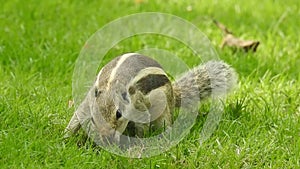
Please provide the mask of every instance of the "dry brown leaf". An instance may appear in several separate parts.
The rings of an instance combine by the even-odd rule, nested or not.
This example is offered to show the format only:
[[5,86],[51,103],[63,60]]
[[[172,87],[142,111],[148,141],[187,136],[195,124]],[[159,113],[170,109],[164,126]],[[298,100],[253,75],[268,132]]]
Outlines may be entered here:
[[243,40],[234,36],[232,32],[225,26],[219,22],[215,20],[214,21],[214,22],[217,26],[220,30],[221,29],[224,35],[224,37],[220,46],[222,47],[220,48],[224,48],[224,46],[234,47],[239,49],[243,49],[246,52],[251,51],[256,52],[258,45],[259,47],[260,42],[255,40]]

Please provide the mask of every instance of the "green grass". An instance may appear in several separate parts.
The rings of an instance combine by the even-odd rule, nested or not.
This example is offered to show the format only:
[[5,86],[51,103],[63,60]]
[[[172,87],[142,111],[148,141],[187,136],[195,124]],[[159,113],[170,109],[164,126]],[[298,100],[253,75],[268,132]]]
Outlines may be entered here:
[[[126,1],[48,1],[23,1],[11,0],[1,2],[0,15],[0,168],[147,168],[298,168],[300,164],[300,60],[300,45],[299,41],[300,9],[298,0],[282,1],[271,0],[261,1],[256,0],[250,1],[171,1],[147,0],[137,5],[134,0]],[[94,152],[92,148],[78,148],[75,139],[64,144],[62,137],[64,129],[72,115],[74,108],[68,108],[68,101],[72,99],[72,75],[76,59],[86,40],[96,31],[107,23],[122,16],[144,11],[156,11],[170,13],[186,19],[200,28],[208,37],[216,48],[221,58],[233,66],[239,74],[240,80],[239,89],[229,97],[226,103],[224,115],[215,133],[205,142],[201,145],[197,142],[205,115],[200,115],[196,124],[186,138],[169,151],[155,157],[142,159],[130,159],[117,156],[105,151]],[[212,17],[227,25],[235,34],[248,39],[258,39],[261,43],[256,53],[234,52],[226,47],[223,51],[217,47],[222,39],[221,32],[209,21]],[[158,37],[140,36],[120,43],[107,54],[107,60],[121,53],[142,49],[144,42],[151,47],[157,47],[171,51],[184,58],[188,52],[182,48],[177,49],[175,41],[172,46],[165,46],[165,40]],[[190,66],[198,62],[187,59]],[[192,10],[187,12],[187,6],[191,6]]]

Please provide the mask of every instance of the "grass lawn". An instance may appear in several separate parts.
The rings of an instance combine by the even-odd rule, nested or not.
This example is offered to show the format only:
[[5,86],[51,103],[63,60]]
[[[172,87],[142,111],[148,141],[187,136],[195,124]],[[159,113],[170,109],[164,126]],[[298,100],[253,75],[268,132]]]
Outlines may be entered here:
[[[36,1],[32,0],[24,1],[11,0],[1,1],[0,14],[0,168],[298,168],[300,164],[300,46],[299,38],[300,6],[298,0],[235,1],[231,0],[217,1],[161,1],[157,0],[97,1]],[[232,65],[238,73],[240,78],[239,89],[229,96],[226,102],[223,117],[217,129],[209,139],[201,145],[197,140],[206,114],[198,116],[197,123],[186,137],[176,146],[161,155],[142,159],[133,159],[117,156],[105,151],[96,152],[91,148],[77,147],[76,139],[63,143],[63,131],[74,111],[73,107],[69,108],[68,103],[72,98],[72,77],[76,59],[86,40],[101,27],[113,20],[126,15],[148,11],[158,11],[176,15],[191,22],[201,29],[212,42],[221,59]],[[119,54],[140,50],[149,47],[161,48],[177,54],[191,66],[199,62],[187,58],[187,50],[177,47],[178,43],[170,40],[170,45],[166,45],[168,40],[164,37],[141,35],[121,42],[109,51],[105,58],[109,60]],[[226,25],[237,35],[246,39],[258,39],[261,43],[256,53],[235,52],[228,48],[222,49],[218,48],[222,38],[220,30],[212,23],[210,18],[214,18]],[[206,111],[205,105],[200,111]],[[120,30],[127,28],[123,26]]]

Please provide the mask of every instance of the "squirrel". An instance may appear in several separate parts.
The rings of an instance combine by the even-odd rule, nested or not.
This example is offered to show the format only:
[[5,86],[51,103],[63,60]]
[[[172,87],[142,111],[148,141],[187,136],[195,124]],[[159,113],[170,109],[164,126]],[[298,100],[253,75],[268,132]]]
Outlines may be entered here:
[[183,99],[186,105],[200,104],[195,102],[195,99],[189,99],[197,97],[198,101],[211,97],[213,92],[217,95],[221,95],[225,94],[233,89],[237,83],[237,75],[234,69],[222,61],[210,61],[204,64],[196,67],[183,74],[177,81],[171,82],[167,74],[159,63],[149,57],[134,53],[128,53],[115,58],[104,66],[99,72],[93,85],[88,92],[85,98],[74,113],[68,125],[65,130],[65,137],[69,137],[78,132],[81,127],[86,127],[88,137],[93,137],[94,141],[100,141],[119,142],[122,134],[126,133],[131,136],[144,137],[145,132],[150,128],[154,131],[162,128],[166,126],[168,127],[172,125],[173,113],[175,108],[181,108]]

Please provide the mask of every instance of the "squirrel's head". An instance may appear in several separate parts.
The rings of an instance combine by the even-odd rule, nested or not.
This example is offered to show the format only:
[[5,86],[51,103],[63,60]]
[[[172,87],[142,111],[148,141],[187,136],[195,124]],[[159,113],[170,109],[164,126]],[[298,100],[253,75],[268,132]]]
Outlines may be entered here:
[[95,86],[93,96],[94,94],[94,102],[92,103],[91,112],[91,121],[94,128],[95,134],[97,134],[101,137],[102,141],[109,142],[115,141],[119,141],[119,137],[122,132],[124,131],[128,123],[128,119],[124,118],[122,106],[119,105],[123,103],[118,103],[120,102],[116,100],[116,97],[113,91],[109,90],[104,90],[100,88],[97,86]]

